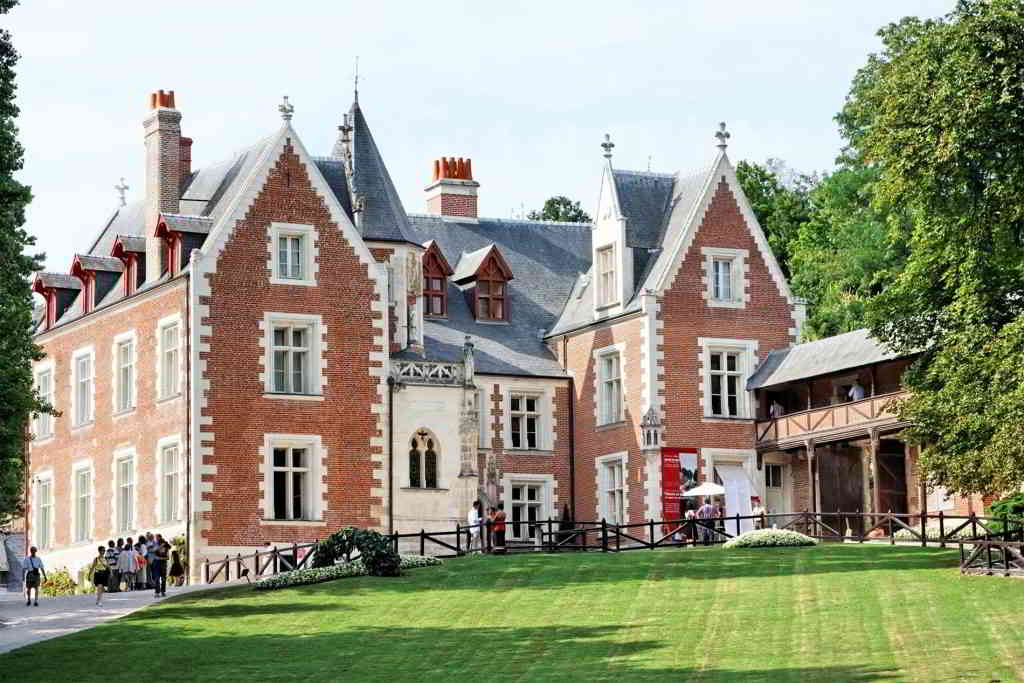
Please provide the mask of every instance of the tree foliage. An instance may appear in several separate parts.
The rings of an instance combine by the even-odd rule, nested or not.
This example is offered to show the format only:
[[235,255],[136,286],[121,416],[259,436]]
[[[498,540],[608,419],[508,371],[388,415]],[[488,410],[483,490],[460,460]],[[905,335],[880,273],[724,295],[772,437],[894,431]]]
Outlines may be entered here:
[[533,210],[526,215],[531,220],[544,220],[562,222],[570,222],[587,223],[591,222],[591,217],[582,209],[579,201],[574,201],[564,196],[553,196],[546,200],[541,211]]
[[[0,29],[0,331],[0,472],[0,526],[22,512],[22,505],[26,428],[31,415],[43,409],[34,390],[31,363],[41,358],[41,352],[32,339],[32,296],[27,282],[31,274],[40,268],[41,256],[27,256],[24,251],[35,242],[23,227],[26,206],[31,199],[30,189],[16,180],[13,175],[23,167],[23,150],[17,139],[14,68],[18,59],[8,31]],[[8,14],[17,0],[0,0],[0,15]]]
[[898,351],[924,351],[906,379],[912,397],[899,408],[901,417],[912,422],[907,435],[922,446],[921,465],[930,482],[964,493],[1012,490],[1024,483],[1024,202],[1020,200],[1024,187],[1024,3],[1020,0],[961,0],[950,15],[937,20],[904,19],[879,31],[884,47],[858,72],[838,121],[851,153],[878,172],[875,202],[900,208],[903,220],[888,220],[889,239],[910,249],[906,264],[865,307],[874,335]]
[[810,194],[817,181],[816,176],[796,173],[787,168],[783,161],[770,159],[763,165],[740,160],[736,167],[737,178],[787,279],[791,274],[790,266],[791,246],[796,239],[800,228],[810,220],[811,213]]

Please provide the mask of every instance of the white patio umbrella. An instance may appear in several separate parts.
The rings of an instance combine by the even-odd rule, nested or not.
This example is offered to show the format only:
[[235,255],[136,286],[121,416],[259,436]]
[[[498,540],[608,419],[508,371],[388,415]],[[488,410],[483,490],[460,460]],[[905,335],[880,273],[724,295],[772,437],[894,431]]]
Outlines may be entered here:
[[683,493],[683,497],[716,496],[720,496],[725,495],[725,489],[723,486],[710,482],[706,482],[698,486]]

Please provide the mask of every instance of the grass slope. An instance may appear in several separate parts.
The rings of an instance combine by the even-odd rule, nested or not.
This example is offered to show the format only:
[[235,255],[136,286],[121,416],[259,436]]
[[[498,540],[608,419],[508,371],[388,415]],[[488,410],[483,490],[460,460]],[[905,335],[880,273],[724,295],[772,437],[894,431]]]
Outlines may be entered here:
[[827,545],[822,547],[753,550],[691,549],[607,554],[464,558],[395,579],[359,578],[266,593],[234,588],[172,599],[112,623],[0,656],[0,668],[18,681],[272,680],[548,680],[843,681],[916,680],[1013,681],[1024,677],[1024,580],[958,576],[956,551],[884,546]]

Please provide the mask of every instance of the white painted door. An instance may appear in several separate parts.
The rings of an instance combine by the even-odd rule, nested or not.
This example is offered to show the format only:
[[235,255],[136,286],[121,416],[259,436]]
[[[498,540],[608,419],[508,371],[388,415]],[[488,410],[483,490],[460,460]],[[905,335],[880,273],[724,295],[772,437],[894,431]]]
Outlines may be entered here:
[[[731,517],[736,515],[749,516],[751,512],[750,500],[752,493],[751,482],[740,463],[724,463],[718,462],[715,466],[726,490],[726,516]],[[745,519],[740,522],[740,531],[745,532],[754,529],[752,520]],[[730,534],[735,534],[736,528],[735,521],[726,519],[725,531]]]
[[764,467],[766,500],[764,505],[766,512],[771,513],[789,512],[786,506],[785,485],[785,466],[781,464],[765,463]]

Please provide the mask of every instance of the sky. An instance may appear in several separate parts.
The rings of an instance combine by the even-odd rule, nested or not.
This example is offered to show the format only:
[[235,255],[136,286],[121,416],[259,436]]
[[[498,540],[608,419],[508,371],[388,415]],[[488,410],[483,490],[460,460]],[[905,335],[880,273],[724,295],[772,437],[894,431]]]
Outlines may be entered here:
[[19,178],[34,189],[27,222],[50,271],[68,272],[75,252],[84,251],[119,202],[115,185],[124,177],[129,200],[142,198],[144,153],[142,123],[153,90],[175,90],[184,135],[193,137],[193,169],[216,162],[274,132],[281,125],[277,106],[286,94],[295,108],[293,125],[312,155],[329,154],[344,112],[351,105],[355,62],[358,55],[360,103],[408,213],[422,213],[433,159],[445,156],[472,157],[481,216],[517,217],[557,193],[577,199],[591,214],[598,194],[604,133],[613,137],[615,167],[670,172],[696,170],[712,158],[719,121],[727,122],[732,161],[782,159],[792,169],[808,172],[830,170],[842,143],[834,122],[856,71],[880,45],[877,29],[906,15],[934,17],[951,11],[954,0],[775,1],[573,2],[336,2],[304,0],[268,3],[215,0],[174,2],[25,0],[3,20],[22,56],[17,68],[20,138],[25,148],[25,167]]

